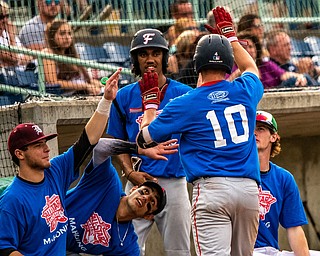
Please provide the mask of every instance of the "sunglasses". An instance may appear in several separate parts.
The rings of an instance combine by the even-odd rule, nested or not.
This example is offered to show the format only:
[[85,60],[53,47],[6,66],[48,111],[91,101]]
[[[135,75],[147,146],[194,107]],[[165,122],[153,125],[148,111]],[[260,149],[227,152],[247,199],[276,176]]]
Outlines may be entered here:
[[256,28],[260,28],[264,26],[263,24],[252,24],[252,27]]
[[3,15],[4,14],[0,15],[0,20],[2,20],[6,18],[9,18],[9,14],[5,14]]
[[47,6],[51,5],[53,1],[55,4],[55,5],[59,5],[60,4],[60,0],[46,0],[45,2]]

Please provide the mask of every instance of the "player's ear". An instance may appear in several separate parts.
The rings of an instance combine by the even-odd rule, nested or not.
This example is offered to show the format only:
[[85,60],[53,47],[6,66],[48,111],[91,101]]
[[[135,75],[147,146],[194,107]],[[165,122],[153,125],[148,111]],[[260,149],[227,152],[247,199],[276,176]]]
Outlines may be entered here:
[[279,137],[280,136],[276,133],[272,133],[274,134],[271,134],[271,138],[270,139],[271,143],[272,143],[276,142]]
[[18,149],[17,148],[14,152],[15,156],[20,160],[24,159],[24,154],[22,150]]

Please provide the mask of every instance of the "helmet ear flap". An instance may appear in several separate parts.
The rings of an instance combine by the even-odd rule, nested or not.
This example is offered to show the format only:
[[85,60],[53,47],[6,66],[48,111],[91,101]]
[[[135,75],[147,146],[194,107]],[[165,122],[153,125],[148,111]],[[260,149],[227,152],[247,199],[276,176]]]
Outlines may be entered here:
[[141,75],[141,71],[139,65],[137,54],[138,53],[132,52],[131,51],[130,57],[132,65],[131,73],[132,73],[137,76],[140,76]]
[[162,70],[163,74],[166,74],[167,72],[168,62],[169,56],[169,52],[163,51],[163,57],[162,66]]

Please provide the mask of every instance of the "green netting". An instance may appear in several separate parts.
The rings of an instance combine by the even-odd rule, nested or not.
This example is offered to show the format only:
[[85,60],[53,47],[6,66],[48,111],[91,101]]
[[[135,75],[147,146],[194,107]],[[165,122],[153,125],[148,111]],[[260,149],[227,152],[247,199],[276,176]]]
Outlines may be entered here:
[[0,178],[0,196],[4,190],[10,185],[14,177],[3,177],[5,178]]

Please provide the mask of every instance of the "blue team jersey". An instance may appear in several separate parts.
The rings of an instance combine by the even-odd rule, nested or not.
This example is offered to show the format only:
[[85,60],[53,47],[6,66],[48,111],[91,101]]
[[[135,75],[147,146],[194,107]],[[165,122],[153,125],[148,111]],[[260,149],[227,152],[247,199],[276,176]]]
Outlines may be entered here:
[[286,170],[270,162],[270,168],[269,172],[265,174],[261,173],[261,185],[259,188],[259,218],[260,216],[258,234],[255,246],[255,248],[270,246],[279,249],[278,240],[278,233],[279,223],[285,228],[300,226],[308,223],[304,210],[297,185],[292,174]]
[[45,179],[40,183],[35,183],[27,182],[15,177],[10,185],[3,193],[0,198],[0,249],[11,248],[15,249],[24,255],[43,255],[48,256],[65,255],[68,224],[67,214],[65,208],[65,197],[67,190],[72,182],[76,179],[74,172],[74,157],[72,147],[67,152],[52,159],[50,168],[44,171]]
[[[122,184],[115,169],[111,164],[110,157],[107,160],[92,170],[92,162],[87,166],[86,171],[91,170],[91,173],[85,173],[77,186],[69,191],[66,198],[66,205],[69,218],[69,224],[67,244],[67,250],[79,253],[85,253],[97,255],[122,255],[139,256],[139,247],[137,241],[137,236],[134,232],[134,228],[132,222],[119,223],[119,234],[116,218],[116,214],[121,198],[124,194],[122,190]],[[120,245],[121,241],[124,237],[123,246]]]
[[150,124],[148,129],[153,140],[157,142],[161,142],[168,138],[168,135],[175,133],[181,133],[180,150],[182,163],[185,170],[188,182],[192,182],[199,177],[247,177],[260,182],[258,157],[254,133],[255,125],[256,108],[263,94],[263,88],[262,84],[256,75],[246,72],[241,77],[234,80],[233,82],[223,81],[211,85],[199,87],[182,96],[175,99],[168,103],[159,116]]
[[[139,84],[137,82],[121,88],[118,92],[116,99],[122,112],[125,116],[126,122],[125,129],[122,123],[119,115],[113,103],[111,109],[107,133],[114,137],[133,142],[136,142],[136,137],[140,129],[140,125],[143,115],[141,93]],[[168,161],[160,160],[154,160],[144,156],[140,156],[142,160],[141,170],[148,173],[153,176],[158,177],[184,177],[185,174],[180,161],[179,154],[174,154],[170,155],[167,155]],[[169,83],[163,99],[160,104],[159,109],[157,114],[159,114],[168,102],[177,97],[193,89],[190,87],[168,78]],[[179,139],[179,132],[167,138],[174,138]]]

